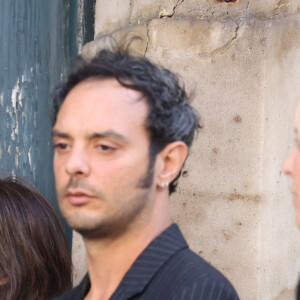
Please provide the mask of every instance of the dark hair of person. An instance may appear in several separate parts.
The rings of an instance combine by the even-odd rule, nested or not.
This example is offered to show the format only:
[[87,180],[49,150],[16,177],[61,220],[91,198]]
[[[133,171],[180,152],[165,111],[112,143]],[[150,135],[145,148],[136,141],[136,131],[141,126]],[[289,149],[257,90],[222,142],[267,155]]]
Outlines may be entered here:
[[0,299],[11,300],[21,299],[24,300],[47,300],[58,295],[71,288],[71,259],[66,240],[61,226],[53,209],[44,197],[34,188],[21,179],[11,178],[0,179],[0,273],[2,281],[0,284]]
[[[86,59],[82,56],[78,56],[72,64],[73,69],[69,74],[65,82],[61,83],[54,91],[53,95],[54,101],[54,123],[59,109],[70,90],[81,82],[91,78],[102,79],[114,78],[123,86],[138,91],[142,92],[149,106],[150,111],[146,121],[146,125],[150,135],[150,168],[152,168],[155,160],[156,154],[162,150],[168,144],[175,141],[183,141],[190,148],[196,131],[200,128],[198,115],[194,109],[190,106],[188,97],[184,88],[180,86],[177,76],[167,69],[154,64],[144,57],[130,55],[126,47],[119,47],[113,51],[106,49],[100,50],[95,57],[90,60]],[[169,193],[174,193],[180,173],[169,186]]]

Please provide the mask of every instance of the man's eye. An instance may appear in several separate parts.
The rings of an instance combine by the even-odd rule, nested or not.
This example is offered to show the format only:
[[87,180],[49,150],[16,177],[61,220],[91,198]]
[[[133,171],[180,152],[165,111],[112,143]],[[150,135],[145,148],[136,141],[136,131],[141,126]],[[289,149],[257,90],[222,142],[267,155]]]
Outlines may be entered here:
[[99,149],[105,152],[108,152],[116,150],[116,148],[114,147],[103,144],[98,145],[98,148],[101,148]]
[[64,143],[59,143],[55,144],[55,149],[62,150],[63,150],[67,149],[68,145]]

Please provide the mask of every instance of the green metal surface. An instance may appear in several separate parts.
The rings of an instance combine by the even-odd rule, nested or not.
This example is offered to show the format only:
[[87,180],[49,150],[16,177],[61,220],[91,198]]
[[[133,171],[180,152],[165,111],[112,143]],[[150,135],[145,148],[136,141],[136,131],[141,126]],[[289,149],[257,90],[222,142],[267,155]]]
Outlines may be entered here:
[[[52,118],[51,114],[52,110],[51,93],[54,87],[66,73],[66,67],[71,57],[77,55],[83,44],[93,38],[94,30],[94,12],[95,0],[0,0],[0,126],[0,176],[18,175],[26,179],[33,184],[46,196],[58,213],[52,165],[53,155],[53,148],[51,138]],[[60,216],[61,221],[65,229],[69,245],[71,246],[72,232]]]
[[[64,72],[69,56],[68,42],[69,38],[69,30],[67,25],[69,6],[68,1],[54,0],[0,0],[0,137],[0,176],[6,176],[14,174],[23,177],[35,185],[48,199],[57,211],[57,206],[52,167],[53,148],[51,141],[51,90]],[[68,239],[70,244],[71,236],[71,231],[66,229]]]
[[70,0],[69,25],[69,40],[70,58],[80,53],[83,45],[93,40],[94,38],[94,33],[95,11],[95,6],[96,0]]

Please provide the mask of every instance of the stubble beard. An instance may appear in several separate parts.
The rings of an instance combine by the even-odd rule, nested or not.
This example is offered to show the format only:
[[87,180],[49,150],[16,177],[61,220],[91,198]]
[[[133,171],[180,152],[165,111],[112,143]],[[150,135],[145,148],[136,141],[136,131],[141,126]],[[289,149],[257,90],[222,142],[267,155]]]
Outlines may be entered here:
[[121,198],[118,198],[115,203],[123,203],[123,205],[119,204],[118,210],[115,214],[108,216],[105,215],[101,217],[91,219],[87,216],[83,216],[75,215],[67,219],[68,224],[76,231],[83,236],[84,239],[115,239],[119,237],[129,230],[129,228],[135,224],[137,227],[139,222],[142,227],[142,223],[147,223],[146,217],[140,217],[146,215],[147,216],[146,211],[151,209],[150,204],[148,191],[143,191],[143,193],[139,193],[139,195],[129,199],[124,203]]
[[[69,226],[77,232],[82,235],[84,239],[115,239],[124,234],[129,228],[135,224],[137,226],[142,226],[148,221],[146,217],[148,215],[147,211],[151,210],[152,206],[151,197],[152,193],[155,159],[150,157],[146,171],[135,186],[138,191],[136,195],[124,201],[123,198],[126,197],[126,192],[119,191],[115,197],[114,202],[119,205],[117,211],[114,215],[108,216],[91,217],[87,215],[84,215],[80,212],[76,213],[70,216],[66,215],[62,212]],[[79,179],[71,178],[66,190],[70,187],[80,187],[86,189],[94,194],[98,195],[104,203],[106,200],[103,193],[96,189],[87,186]]]

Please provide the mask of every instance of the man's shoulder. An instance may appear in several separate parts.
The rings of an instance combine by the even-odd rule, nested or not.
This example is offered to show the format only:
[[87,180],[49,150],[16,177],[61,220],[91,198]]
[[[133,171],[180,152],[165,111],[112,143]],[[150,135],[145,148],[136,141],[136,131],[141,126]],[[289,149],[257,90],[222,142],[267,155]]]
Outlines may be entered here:
[[[239,299],[235,290],[227,278],[219,271],[194,252],[188,249],[182,249],[175,254],[164,266],[159,273],[156,278],[159,282],[164,277],[165,286],[169,291],[173,291],[176,299],[194,299],[195,296],[198,299],[222,299],[235,300]],[[199,298],[200,294],[203,296]]]
[[179,251],[170,259],[169,264],[173,266],[177,270],[177,274],[181,274],[181,278],[187,271],[192,272],[194,276],[200,276],[201,278],[206,277],[214,278],[214,279],[226,282],[229,282],[224,275],[200,256],[189,249],[183,249]]
[[72,300],[79,299],[81,298],[76,298],[77,292],[78,291],[76,291],[78,287],[74,287],[76,288],[73,288],[67,291],[61,295],[51,299],[52,300]]

